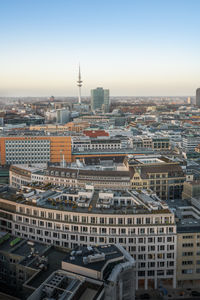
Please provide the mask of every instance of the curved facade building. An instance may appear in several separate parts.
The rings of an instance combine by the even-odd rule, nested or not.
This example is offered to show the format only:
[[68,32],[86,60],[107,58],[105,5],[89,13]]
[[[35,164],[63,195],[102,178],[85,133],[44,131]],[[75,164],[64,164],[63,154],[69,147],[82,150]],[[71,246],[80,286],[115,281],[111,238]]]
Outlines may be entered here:
[[0,191],[0,230],[6,230],[16,236],[22,237],[27,239],[69,248],[73,248],[78,245],[86,245],[90,246],[119,243],[136,259],[136,288],[156,288],[161,285],[175,287],[176,285],[176,228],[174,215],[169,209],[166,203],[160,200],[155,194],[148,192],[123,191],[101,190],[97,190],[90,186],[85,189],[56,188],[52,189],[39,187],[35,188],[31,187],[27,187],[20,191],[16,191],[12,189]]
[[124,160],[124,164],[115,164],[112,166],[102,164],[98,165],[83,166],[81,162],[76,165],[72,165],[68,167],[55,166],[43,167],[38,166],[36,167],[28,165],[13,165],[10,169],[10,185],[15,188],[17,188],[30,183],[36,183],[51,184],[52,186],[85,187],[85,185],[90,184],[99,189],[130,189],[137,190],[146,189],[144,190],[152,189],[161,200],[174,199],[182,199],[183,182],[185,181],[185,175],[179,163],[172,161],[166,157],[156,156],[138,156],[128,159],[128,158]]

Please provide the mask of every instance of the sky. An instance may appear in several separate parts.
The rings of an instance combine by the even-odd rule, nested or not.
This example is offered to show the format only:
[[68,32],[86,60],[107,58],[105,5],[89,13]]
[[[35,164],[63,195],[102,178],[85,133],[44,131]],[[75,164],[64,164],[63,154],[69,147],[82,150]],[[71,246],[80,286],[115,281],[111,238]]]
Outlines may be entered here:
[[76,84],[78,73],[78,66],[80,62],[83,83],[82,92],[84,96],[90,95],[90,90],[100,86],[110,89],[110,96],[185,96],[194,95],[196,88],[200,86],[200,0],[75,0],[0,0],[0,97],[7,96],[75,96],[79,93]]

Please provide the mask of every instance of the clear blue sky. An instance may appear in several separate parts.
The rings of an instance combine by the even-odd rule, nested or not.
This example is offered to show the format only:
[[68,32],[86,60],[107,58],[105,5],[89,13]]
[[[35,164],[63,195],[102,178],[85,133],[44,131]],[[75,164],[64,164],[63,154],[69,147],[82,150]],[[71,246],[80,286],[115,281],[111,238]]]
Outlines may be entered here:
[[79,62],[81,63],[83,82],[83,95],[90,95],[90,89],[100,86],[110,89],[111,95],[153,95],[194,95],[196,87],[200,85],[200,0],[78,0],[0,0],[0,96],[51,95],[76,96],[77,92],[76,82]]

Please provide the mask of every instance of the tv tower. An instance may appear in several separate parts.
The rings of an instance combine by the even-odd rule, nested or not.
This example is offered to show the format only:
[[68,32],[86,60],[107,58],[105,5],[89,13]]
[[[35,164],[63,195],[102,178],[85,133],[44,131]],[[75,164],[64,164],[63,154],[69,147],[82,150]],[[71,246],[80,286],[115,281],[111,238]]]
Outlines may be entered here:
[[79,98],[78,103],[81,104],[81,89],[83,80],[82,82],[81,77],[80,64],[79,65],[79,71],[77,85],[79,88]]

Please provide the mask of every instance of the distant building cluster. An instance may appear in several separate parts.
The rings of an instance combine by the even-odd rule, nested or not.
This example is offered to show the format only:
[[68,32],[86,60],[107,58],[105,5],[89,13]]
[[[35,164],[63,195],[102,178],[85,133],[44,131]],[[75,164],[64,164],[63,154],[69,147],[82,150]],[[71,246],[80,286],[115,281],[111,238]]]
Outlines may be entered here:
[[92,89],[90,97],[84,97],[80,94],[83,83],[80,68],[77,82],[78,90],[78,98],[51,97],[47,99],[22,99],[7,103],[0,113],[0,293],[0,298],[14,296],[18,299],[80,299],[133,300],[138,297],[142,299],[176,298],[193,296],[198,297],[199,290],[200,256],[200,88],[196,92],[196,97],[110,97],[109,90],[101,87]]

